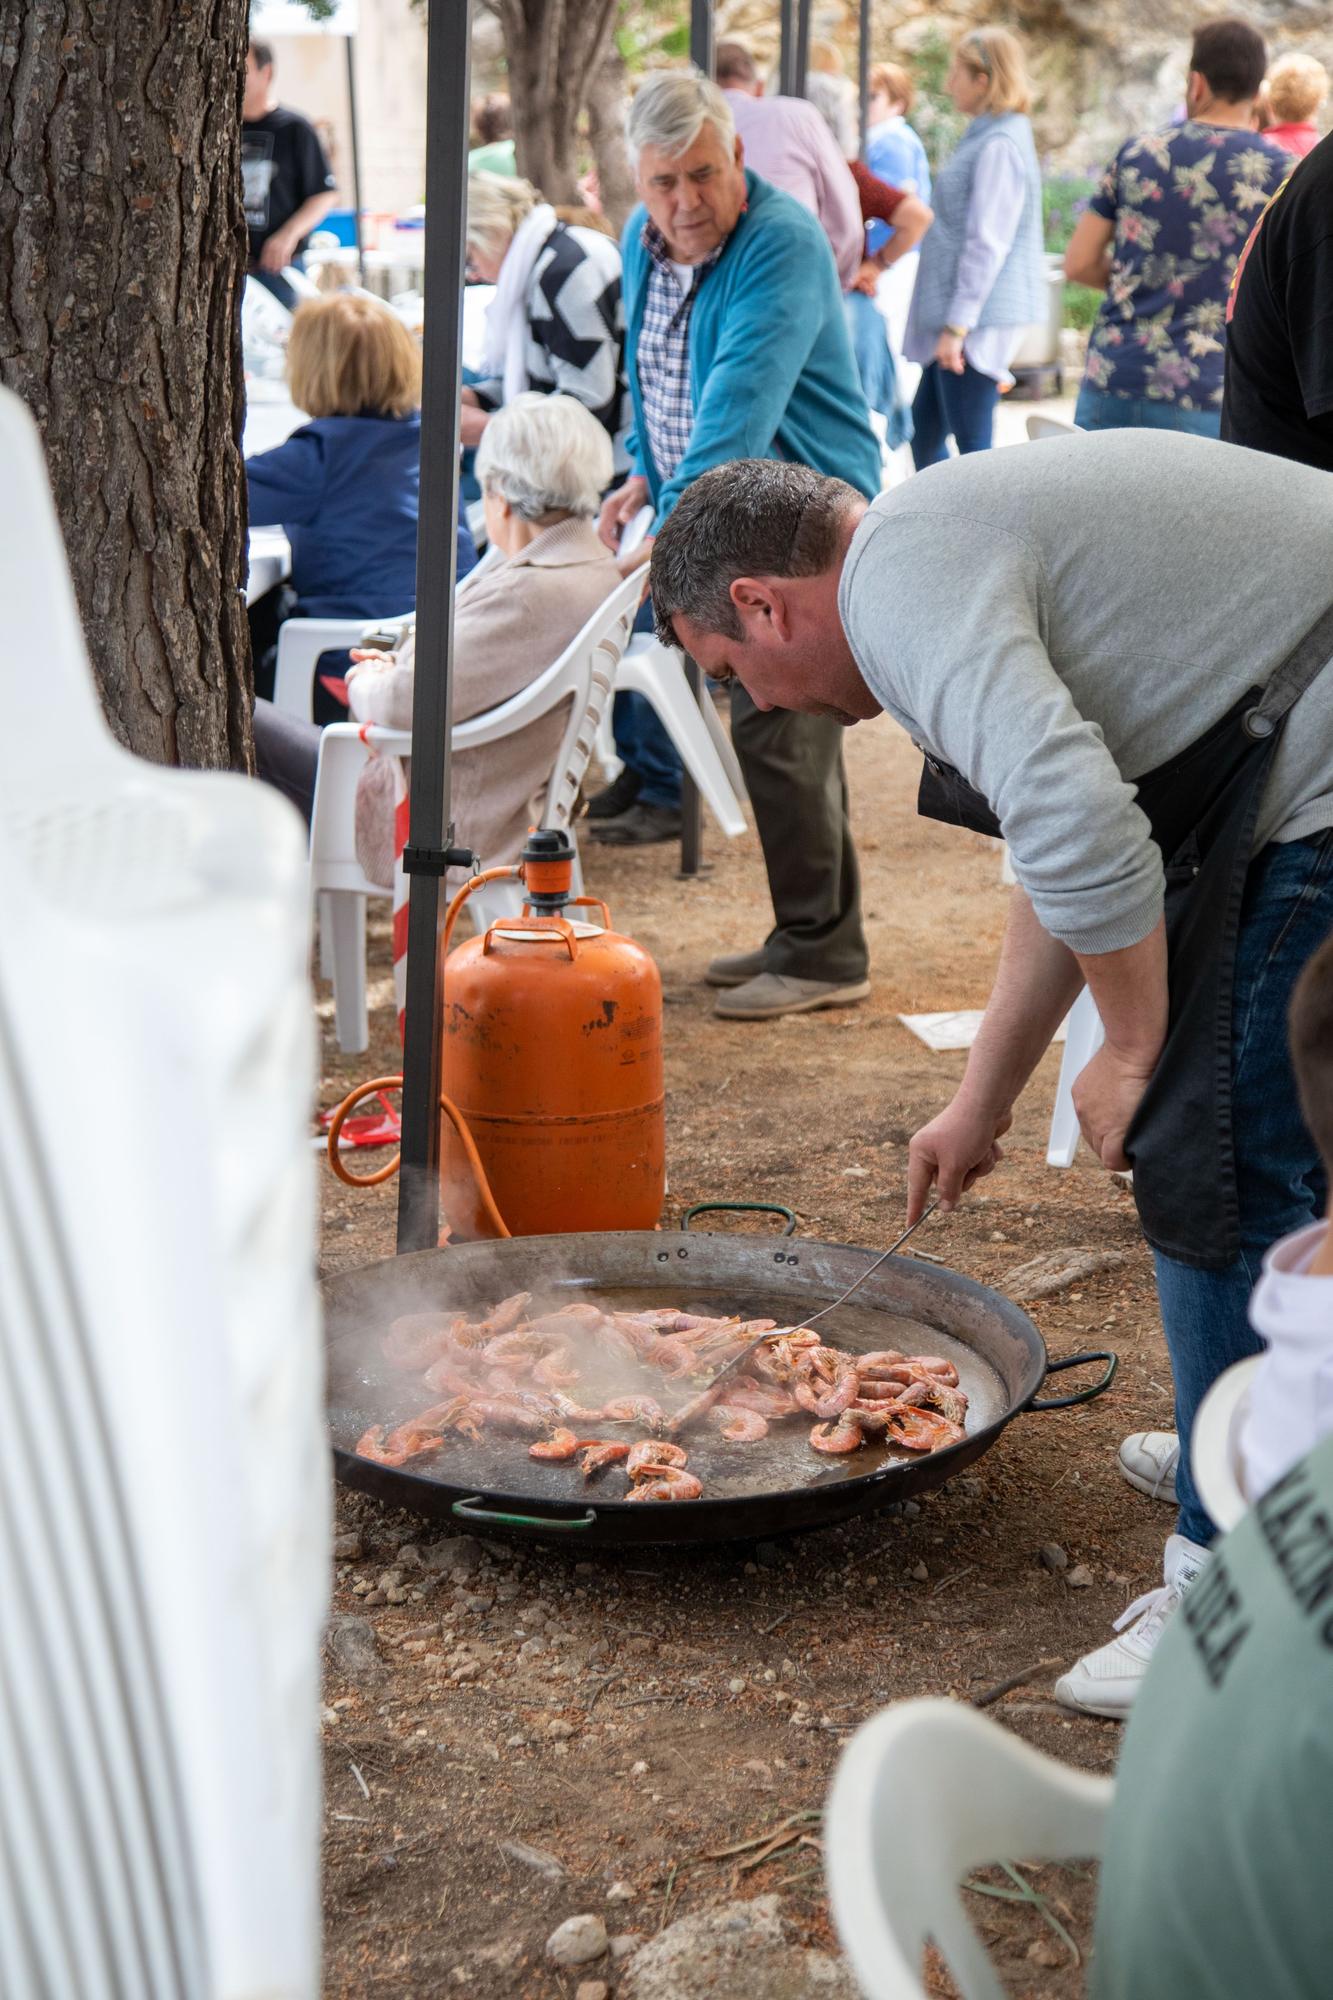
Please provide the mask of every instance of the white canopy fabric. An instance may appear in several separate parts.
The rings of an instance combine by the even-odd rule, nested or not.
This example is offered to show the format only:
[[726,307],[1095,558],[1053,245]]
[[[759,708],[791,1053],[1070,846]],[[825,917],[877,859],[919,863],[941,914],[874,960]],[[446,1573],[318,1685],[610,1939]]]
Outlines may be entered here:
[[328,18],[315,19],[301,0],[253,0],[250,11],[250,39],[270,40],[283,37],[328,34],[343,37],[355,36],[358,28],[359,0],[331,0],[332,10]]

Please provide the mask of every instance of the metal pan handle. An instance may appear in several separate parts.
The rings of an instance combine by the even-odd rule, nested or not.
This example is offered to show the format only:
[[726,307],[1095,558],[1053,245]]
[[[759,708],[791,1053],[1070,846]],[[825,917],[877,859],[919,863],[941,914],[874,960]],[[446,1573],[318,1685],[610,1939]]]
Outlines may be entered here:
[[451,1511],[458,1518],[484,1526],[533,1528],[543,1532],[558,1531],[583,1531],[595,1526],[598,1516],[590,1507],[582,1517],[533,1516],[490,1509],[482,1505],[482,1495],[454,1501]]
[[1054,1374],[1079,1366],[1099,1362],[1107,1363],[1103,1375],[1091,1385],[1072,1394],[1058,1397],[1040,1398],[1034,1394],[1025,1407],[1034,1413],[1062,1409],[1090,1401],[1101,1394],[1111,1385],[1119,1364],[1119,1356],[1110,1350],[1093,1350],[1079,1352],[1055,1361],[1048,1361],[1044,1381]]
[[786,1225],[781,1233],[784,1237],[793,1235],[797,1227],[797,1216],[788,1206],[776,1203],[712,1201],[695,1204],[686,1210],[681,1218],[680,1227],[682,1232],[688,1232],[692,1219],[701,1214],[712,1212],[777,1214],[785,1218]]

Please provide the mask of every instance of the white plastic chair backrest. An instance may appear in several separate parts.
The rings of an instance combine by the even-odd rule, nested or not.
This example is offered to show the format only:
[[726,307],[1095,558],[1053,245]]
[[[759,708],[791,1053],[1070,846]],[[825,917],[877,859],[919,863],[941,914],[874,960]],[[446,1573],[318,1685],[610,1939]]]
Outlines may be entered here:
[[651,530],[655,515],[655,509],[650,505],[645,504],[624,528],[618,548],[618,554],[622,557],[631,553],[640,546]]
[[276,794],[243,779],[168,771],[122,752],[101,724],[34,427],[13,397],[0,390],[0,593],[47,634],[38,672],[27,657],[3,682],[24,784],[0,789],[0,1131],[0,1395],[13,1431],[0,1461],[0,1739],[0,1992],[308,2000],[318,1976],[318,1647],[327,1588],[328,1480],[314,1268],[314,1186],[306,1133],[314,1063],[303,924],[305,881],[300,823]]
[[1085,1858],[1100,1854],[1112,1782],[1077,1772],[1038,1753],[968,1706],[927,1698],[895,1704],[859,1728],[839,1759],[826,1811],[825,1856],[832,1914],[866,2000],[926,2000],[920,1962],[927,1939],[943,1954],[965,2000],[1003,2000],[1003,1989],[964,1909],[959,1884],[970,1870],[1003,1860]]
[[617,667],[630,637],[642,595],[643,575],[631,575],[618,585],[580,633],[565,656],[582,686],[582,700],[576,687],[574,701],[553,769],[540,822],[543,827],[568,829],[591,755],[595,747],[598,726],[614,692]]
[[9,391],[0,391],[0,572],[4,577],[6,625],[11,636],[3,680],[5,727],[0,734],[0,811],[13,784],[22,786],[43,741],[57,745],[59,765],[72,774],[88,761],[113,763],[124,755],[105,723],[92,679],[38,433],[24,405]]
[[1068,421],[1034,413],[1027,416],[1026,429],[1029,441],[1037,441],[1045,438],[1084,435],[1080,428]]

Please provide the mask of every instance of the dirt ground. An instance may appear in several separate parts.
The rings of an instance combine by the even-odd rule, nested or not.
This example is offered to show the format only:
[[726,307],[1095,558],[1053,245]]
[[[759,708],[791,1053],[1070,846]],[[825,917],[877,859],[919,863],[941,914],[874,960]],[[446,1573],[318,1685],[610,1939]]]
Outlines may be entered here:
[[[1019,1107],[1008,1160],[952,1217],[932,1220],[918,1241],[958,1269],[994,1287],[1037,1251],[1074,1247],[1124,1252],[1124,1263],[1029,1309],[1053,1356],[1110,1345],[1122,1361],[1113,1389],[1081,1409],[1017,1419],[969,1474],[907,1509],[798,1538],[698,1552],[598,1553],[450,1537],[351,1494],[340,1495],[334,1618],[357,1618],[331,1649],[325,1700],[327,1993],[572,2000],[581,1979],[633,1985],[633,1944],[694,1911],[775,1891],[794,1942],[834,1949],[814,1839],[831,1772],[848,1732],[888,1700],[927,1694],[973,1700],[1013,1677],[1018,1684],[988,1705],[991,1717],[1043,1749],[1093,1772],[1111,1769],[1118,1726],[1067,1715],[1049,1697],[1057,1667],[1103,1639],[1128,1598],[1157,1582],[1170,1513],[1120,1480],[1113,1450],[1127,1431],[1171,1424],[1169,1374],[1130,1194],[1087,1159],[1066,1173],[1043,1163],[1058,1057],[1049,1053]],[[875,985],[868,1004],[765,1026],[718,1022],[699,974],[712,953],[760,942],[768,909],[758,842],[706,832],[709,872],[680,882],[673,848],[621,853],[584,846],[590,887],[660,963],[666,994],[669,1192],[664,1222],[698,1199],[751,1197],[789,1202],[807,1236],[884,1246],[900,1231],[908,1138],[951,1092],[964,1057],[930,1054],[895,1017],[983,1004],[1007,902],[993,845],[915,818],[917,758],[888,722],[852,731],[847,746]],[[968,1895],[1012,1994],[1072,1997],[1085,1976],[1040,1907]],[[393,1253],[394,1189],[356,1194],[324,1178],[323,1268],[330,1273]],[[322,1103],[333,1105],[353,1079],[397,1067],[385,923],[372,934],[372,1052],[340,1059],[324,1002]],[[1087,1958],[1091,1871],[1028,1871],[1028,1878]],[[551,1964],[544,1941],[566,1917],[602,1916],[618,1953],[574,1970]],[[1069,1566],[1048,1570],[1038,1552],[1055,1543]],[[772,1989],[729,1983],[738,2000]]]

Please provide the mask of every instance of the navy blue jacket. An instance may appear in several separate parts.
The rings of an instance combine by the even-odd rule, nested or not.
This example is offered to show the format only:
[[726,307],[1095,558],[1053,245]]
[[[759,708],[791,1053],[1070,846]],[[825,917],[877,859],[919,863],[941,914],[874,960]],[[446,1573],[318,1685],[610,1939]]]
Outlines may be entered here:
[[[369,414],[314,419],[281,444],[246,461],[251,525],[281,525],[292,549],[291,583],[297,597],[298,616],[376,618],[409,611],[415,607],[420,438],[420,415],[398,418]],[[458,576],[476,564],[476,550],[461,520],[458,526]]]

